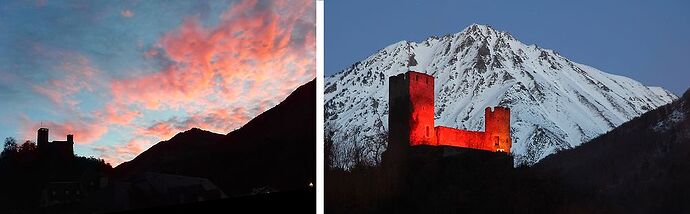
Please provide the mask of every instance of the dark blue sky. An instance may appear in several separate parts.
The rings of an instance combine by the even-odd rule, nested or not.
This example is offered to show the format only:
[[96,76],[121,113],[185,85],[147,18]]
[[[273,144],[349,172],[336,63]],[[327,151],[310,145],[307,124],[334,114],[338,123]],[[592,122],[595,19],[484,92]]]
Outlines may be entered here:
[[366,0],[329,0],[325,5],[325,75],[331,75],[387,46],[400,40],[419,41],[430,36],[456,33],[473,23],[489,25],[501,31],[507,31],[524,43],[555,50],[573,61],[592,66],[606,72],[626,76],[651,86],[661,86],[680,96],[690,85],[690,14],[690,1],[598,1],[594,0],[576,1],[479,1],[439,0],[435,1],[413,0],[372,1]]

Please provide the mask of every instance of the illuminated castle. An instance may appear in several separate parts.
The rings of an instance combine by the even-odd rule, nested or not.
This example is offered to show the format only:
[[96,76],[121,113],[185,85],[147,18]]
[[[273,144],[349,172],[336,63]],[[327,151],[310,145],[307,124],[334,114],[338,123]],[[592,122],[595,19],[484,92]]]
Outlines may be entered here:
[[454,148],[465,148],[510,154],[511,145],[510,128],[510,109],[502,107],[496,107],[492,110],[489,106],[485,110],[485,131],[470,131],[441,126],[434,126],[434,76],[412,71],[389,77],[389,116],[388,120],[389,126],[389,150],[405,150],[409,147],[413,147],[422,145],[435,147],[442,146]]
[[37,143],[38,149],[41,154],[45,156],[64,159],[74,157],[73,148],[74,143],[72,134],[67,134],[67,141],[55,141],[49,142],[49,128],[39,128],[37,136]]

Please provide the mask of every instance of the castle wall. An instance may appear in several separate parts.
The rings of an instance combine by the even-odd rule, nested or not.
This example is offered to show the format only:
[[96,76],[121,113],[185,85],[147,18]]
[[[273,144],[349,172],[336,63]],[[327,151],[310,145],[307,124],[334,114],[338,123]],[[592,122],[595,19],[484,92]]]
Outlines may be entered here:
[[50,145],[49,147],[53,156],[61,158],[66,158],[73,157],[74,155],[73,146],[73,142],[65,141],[53,141],[48,145]]
[[438,146],[450,146],[476,149],[487,150],[493,151],[492,148],[487,147],[485,143],[485,132],[463,130],[441,126],[439,126],[435,128],[436,130],[436,137],[438,140]]

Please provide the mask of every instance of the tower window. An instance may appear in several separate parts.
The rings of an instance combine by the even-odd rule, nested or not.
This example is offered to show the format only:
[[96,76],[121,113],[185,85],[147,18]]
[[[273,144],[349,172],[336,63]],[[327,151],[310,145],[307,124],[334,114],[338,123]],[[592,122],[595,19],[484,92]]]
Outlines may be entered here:
[[429,127],[430,126],[426,126],[426,137],[429,137],[430,134]]

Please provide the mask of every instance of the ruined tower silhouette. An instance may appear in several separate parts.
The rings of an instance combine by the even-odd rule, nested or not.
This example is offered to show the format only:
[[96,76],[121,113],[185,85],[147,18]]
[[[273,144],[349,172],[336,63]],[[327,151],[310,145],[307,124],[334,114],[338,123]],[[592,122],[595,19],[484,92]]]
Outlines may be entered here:
[[510,154],[512,143],[510,135],[510,109],[503,107],[485,108],[485,131],[472,131],[434,125],[434,76],[412,71],[404,73],[389,78],[389,143],[390,155],[402,155],[406,152],[408,147],[421,146],[444,146],[480,150]]
[[40,154],[46,157],[62,159],[66,159],[74,157],[73,147],[74,143],[74,139],[72,134],[68,134],[66,141],[55,141],[49,142],[49,129],[43,127],[38,129],[37,134],[37,143],[38,149]]

